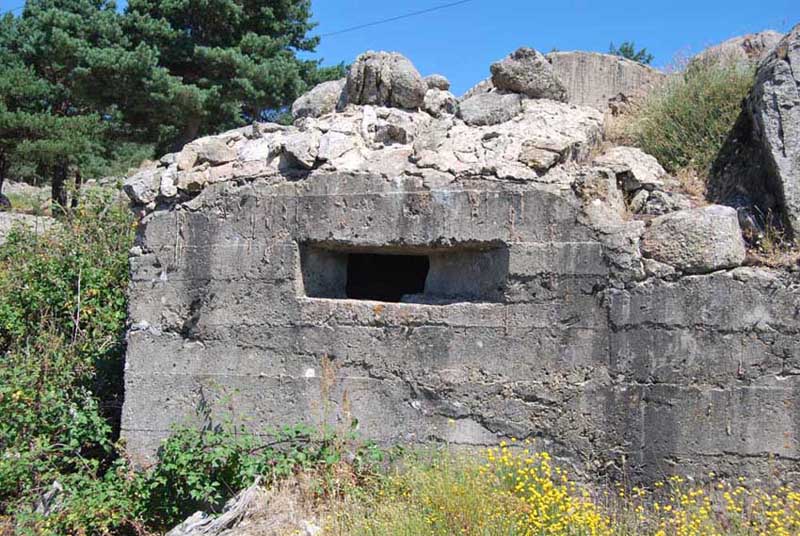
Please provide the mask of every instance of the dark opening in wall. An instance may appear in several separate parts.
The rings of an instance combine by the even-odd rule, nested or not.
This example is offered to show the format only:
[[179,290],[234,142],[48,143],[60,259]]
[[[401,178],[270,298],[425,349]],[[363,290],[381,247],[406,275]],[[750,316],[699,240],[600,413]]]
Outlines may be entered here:
[[390,302],[417,303],[437,305],[461,302],[499,302],[504,300],[508,275],[509,257],[507,247],[493,245],[446,248],[430,248],[420,247],[396,248],[364,247],[307,243],[300,246],[300,259],[301,295],[313,298],[368,300]]
[[362,253],[348,253],[346,293],[347,297],[353,299],[399,302],[406,295],[424,294],[425,284],[430,266],[429,256],[415,255],[393,255]]

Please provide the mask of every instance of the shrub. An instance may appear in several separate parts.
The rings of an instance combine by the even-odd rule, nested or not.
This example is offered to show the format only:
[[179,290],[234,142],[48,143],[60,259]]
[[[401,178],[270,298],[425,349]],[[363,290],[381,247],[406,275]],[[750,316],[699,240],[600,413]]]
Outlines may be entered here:
[[734,66],[709,62],[692,62],[683,73],[674,75],[663,86],[652,93],[635,113],[629,126],[631,138],[646,152],[656,157],[668,171],[675,173],[683,169],[692,169],[705,179],[714,160],[739,116],[742,102],[749,92],[753,83],[753,71]]
[[[20,534],[52,535],[135,534],[168,528],[198,510],[217,512],[230,497],[259,478],[266,484],[299,471],[324,473],[347,457],[353,475],[364,475],[381,452],[372,445],[355,442],[353,436],[324,433],[305,427],[291,427],[258,437],[229,422],[200,429],[178,428],[162,447],[152,468],[142,472],[135,471],[116,442],[122,398],[125,323],[127,314],[128,254],[135,230],[128,208],[117,202],[115,190],[87,189],[81,209],[68,213],[42,237],[21,227],[14,230],[0,249],[0,471],[0,533],[8,517]],[[49,513],[35,512],[36,503],[57,482],[62,489]]]
[[[23,228],[14,230],[0,249],[0,416],[0,515],[13,514],[24,517],[38,497],[57,481],[70,491],[97,483],[113,461],[115,429],[120,411],[128,271],[127,253],[134,235],[128,209],[115,201],[113,192],[89,190],[82,208],[65,216],[61,222],[41,237]],[[97,507],[95,515],[103,515],[101,492],[84,501]]]
[[219,512],[226,501],[239,491],[251,485],[257,480],[267,485],[299,472],[324,474],[332,467],[342,462],[344,454],[350,451],[354,468],[360,473],[369,472],[372,462],[380,460],[382,452],[370,443],[362,444],[354,441],[354,437],[345,437],[300,425],[281,429],[268,434],[257,436],[231,423],[225,423],[219,426],[200,429],[180,428],[168,439],[159,451],[157,461],[149,472],[142,474],[138,493],[142,500],[140,518],[153,528],[168,528],[198,510]]
[[126,315],[127,254],[132,238],[131,222],[126,209],[113,203],[107,193],[89,193],[86,206],[41,237],[23,229],[14,230],[0,251],[0,415],[0,512],[7,511],[15,498],[40,490],[64,472],[69,473],[87,464],[93,465],[112,451],[112,418],[120,403],[124,324]]

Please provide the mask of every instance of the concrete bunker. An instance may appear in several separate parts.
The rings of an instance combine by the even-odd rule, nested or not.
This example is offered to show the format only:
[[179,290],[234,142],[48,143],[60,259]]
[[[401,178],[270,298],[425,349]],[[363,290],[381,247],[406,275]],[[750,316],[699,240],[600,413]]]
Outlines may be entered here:
[[[125,183],[127,192],[142,219],[133,251],[122,432],[133,456],[146,460],[153,455],[175,424],[199,424],[198,404],[220,420],[235,407],[235,416],[257,432],[295,423],[338,425],[357,419],[360,434],[385,444],[446,442],[459,445],[494,445],[502,438],[529,438],[588,476],[612,474],[642,480],[662,479],[666,473],[796,477],[800,471],[800,335],[799,273],[748,266],[735,209],[694,206],[670,187],[674,180],[639,150],[606,151],[602,159],[603,113],[589,107],[495,91],[476,96],[466,120],[448,109],[421,108],[419,96],[428,96],[420,76],[356,79],[366,69],[351,69],[350,91],[314,97],[293,127],[262,123],[196,141],[140,171]],[[365,54],[357,63],[386,61],[386,68],[368,69],[379,77],[392,77],[397,63],[381,53]],[[632,199],[644,196],[658,215],[634,210]],[[414,84],[413,91],[390,91],[392,84]]]

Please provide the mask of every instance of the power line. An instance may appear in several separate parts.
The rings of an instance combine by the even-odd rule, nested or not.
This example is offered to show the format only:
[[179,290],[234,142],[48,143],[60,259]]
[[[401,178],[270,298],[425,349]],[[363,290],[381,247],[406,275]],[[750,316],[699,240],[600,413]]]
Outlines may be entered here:
[[318,37],[328,37],[354,31],[365,28],[387,23],[428,13],[464,4],[465,4],[474,0],[462,0],[445,4],[396,16],[359,25],[328,33],[322,34]]

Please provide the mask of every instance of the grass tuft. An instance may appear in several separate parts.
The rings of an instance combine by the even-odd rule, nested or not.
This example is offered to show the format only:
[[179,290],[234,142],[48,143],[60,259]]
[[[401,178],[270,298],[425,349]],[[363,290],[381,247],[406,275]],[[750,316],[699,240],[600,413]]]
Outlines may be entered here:
[[752,87],[754,79],[754,70],[720,63],[698,61],[690,64],[683,73],[673,75],[668,82],[648,96],[633,114],[625,128],[627,137],[646,152],[657,158],[667,171],[675,174],[690,168],[702,179],[707,179],[711,166],[723,145],[742,109],[742,102]]

